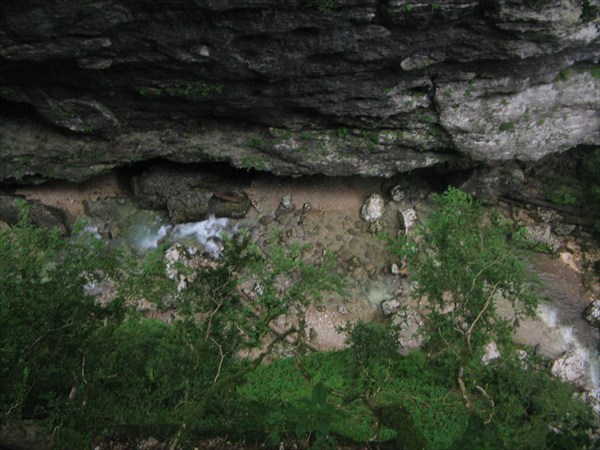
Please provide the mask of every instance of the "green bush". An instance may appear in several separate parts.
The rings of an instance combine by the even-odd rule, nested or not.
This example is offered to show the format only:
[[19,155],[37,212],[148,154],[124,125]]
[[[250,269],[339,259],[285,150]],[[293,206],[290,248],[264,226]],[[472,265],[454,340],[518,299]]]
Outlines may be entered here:
[[512,303],[518,314],[531,314],[535,309],[537,302],[532,278],[527,273],[523,253],[520,249],[523,245],[523,234],[514,231],[511,224],[495,211],[487,212],[480,203],[464,192],[450,187],[443,195],[434,197],[439,208],[432,213],[424,226],[417,229],[415,236],[405,235],[398,239],[390,239],[390,250],[399,257],[407,261],[411,280],[417,286],[416,295],[427,298],[431,311],[428,324],[430,348],[436,351],[451,351],[465,364],[472,360],[480,359],[484,346],[493,340],[503,344],[510,343],[511,326],[496,313],[495,299],[500,293]]
[[[153,436],[180,448],[192,447],[199,436],[223,436],[257,446],[285,441],[312,448],[362,448],[370,442],[383,448],[430,449],[509,448],[513,449],[588,448],[592,415],[582,402],[574,398],[572,387],[552,378],[539,360],[527,359],[528,370],[510,351],[488,366],[479,363],[481,347],[493,337],[510,337],[511,327],[497,318],[489,296],[499,289],[527,309],[536,303],[526,287],[521,265],[516,263],[518,237],[506,223],[461,191],[450,190],[437,198],[439,209],[413,239],[391,240],[393,250],[408,259],[412,280],[419,280],[419,292],[428,294],[432,307],[427,348],[403,356],[398,352],[397,329],[383,323],[347,325],[348,349],[329,353],[308,353],[300,340],[293,348],[294,357],[261,364],[284,334],[252,361],[237,357],[241,349],[258,349],[269,328],[269,321],[292,306],[300,312],[325,289],[339,290],[339,279],[332,274],[333,262],[331,255],[318,267],[303,262],[301,246],[282,249],[273,233],[265,253],[244,236],[228,240],[221,264],[193,272],[196,277],[176,300],[181,318],[169,325],[140,316],[126,306],[143,297],[164,306],[172,305],[176,284],[166,276],[162,248],[140,261],[110,249],[99,240],[78,232],[67,240],[53,231],[30,226],[26,213],[18,226],[0,230],[0,294],[1,380],[0,405],[3,421],[32,419],[54,431],[56,448],[87,448],[102,439],[133,439]],[[111,277],[120,288],[114,301],[103,307],[83,293],[83,284]],[[263,293],[248,304],[237,288],[248,279],[263,285]],[[444,291],[452,293],[456,314],[440,317]],[[274,281],[292,272],[294,281],[282,293]],[[469,340],[467,332],[453,329],[459,316],[474,330]],[[463,366],[465,392],[456,384]]]
[[[169,325],[142,317],[126,306],[142,298],[156,302],[162,309],[172,305],[177,283],[167,277],[162,247],[140,261],[112,250],[101,241],[77,230],[69,240],[61,237],[56,231],[31,226],[26,211],[18,226],[0,230],[0,293],[2,346],[0,350],[2,389],[0,400],[3,421],[38,420],[55,430],[57,447],[69,448],[120,431],[135,435],[151,428],[175,444],[201,433],[228,430],[235,405],[233,388],[258,366],[271,347],[253,361],[240,360],[237,355],[242,348],[256,348],[270,331],[268,322],[291,306],[299,310],[324,289],[340,289],[339,279],[330,273],[333,261],[330,255],[319,268],[302,261],[302,249],[295,247],[285,251],[272,238],[267,256],[244,236],[227,241],[224,257],[216,267],[200,270],[177,299],[179,319]],[[103,307],[83,292],[84,284],[109,279],[119,286],[114,300]],[[251,306],[246,304],[237,286],[249,277],[260,281],[264,292]],[[283,294],[274,287],[275,278],[295,274],[294,280]]]

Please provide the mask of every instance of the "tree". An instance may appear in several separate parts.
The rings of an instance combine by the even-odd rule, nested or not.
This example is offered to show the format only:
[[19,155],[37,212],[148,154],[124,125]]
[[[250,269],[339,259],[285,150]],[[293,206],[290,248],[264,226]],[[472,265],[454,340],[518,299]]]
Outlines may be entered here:
[[485,346],[494,340],[501,348],[510,344],[514,324],[498,315],[495,302],[500,295],[512,302],[516,314],[515,320],[524,315],[532,314],[537,304],[535,280],[527,273],[523,247],[523,234],[495,210],[486,211],[482,204],[466,193],[450,187],[444,194],[435,196],[436,209],[422,226],[417,228],[414,234],[407,234],[395,239],[389,239],[393,253],[407,261],[410,281],[416,287],[415,294],[425,302],[429,310],[427,327],[428,349],[433,354],[451,353],[458,370],[458,381],[468,403],[463,378],[465,369],[474,378],[473,369],[480,365]]
[[[318,267],[305,263],[300,247],[284,250],[273,237],[267,249],[260,249],[243,235],[227,240],[222,258],[206,267],[194,268],[178,263],[175,270],[186,275],[187,283],[185,290],[178,290],[178,279],[169,278],[162,247],[141,260],[126,256],[78,228],[68,239],[54,231],[30,225],[27,209],[24,205],[23,218],[16,227],[0,229],[0,371],[2,387],[0,398],[0,424],[32,419],[55,431],[55,444],[61,448],[84,448],[101,435],[119,430],[132,435],[145,427],[161,430],[161,435],[175,448],[197,433],[217,428],[228,429],[232,412],[240,409],[234,404],[235,390],[249,373],[257,368],[278,342],[302,334],[301,325],[284,330],[277,329],[274,339],[263,347],[265,337],[273,331],[272,320],[291,307],[301,311],[321,289],[341,289],[340,279],[331,272],[333,260],[330,254]],[[132,307],[141,298],[157,303],[159,308],[177,308],[179,318],[170,325],[144,317]],[[109,279],[116,285],[115,299],[105,306],[84,293],[84,285]],[[247,278],[261,283],[261,295],[250,296],[241,287]],[[240,351],[256,348],[260,353],[252,360],[239,358]],[[285,288],[275,287],[276,280],[286,280]]]

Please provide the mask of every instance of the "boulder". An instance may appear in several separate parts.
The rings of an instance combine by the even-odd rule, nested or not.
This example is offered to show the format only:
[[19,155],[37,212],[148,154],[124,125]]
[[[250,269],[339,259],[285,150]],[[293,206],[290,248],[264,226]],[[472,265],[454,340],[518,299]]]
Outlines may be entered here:
[[510,163],[500,164],[490,167],[486,167],[475,170],[468,180],[461,185],[460,189],[476,197],[492,199],[517,191],[522,188],[525,180],[525,175],[522,169],[514,162],[508,162]]
[[596,328],[600,328],[600,300],[596,299],[586,308],[585,312],[584,317],[592,326]]
[[240,190],[248,184],[244,177],[233,177],[231,169],[223,168],[215,170],[205,167],[180,165],[168,163],[156,164],[132,179],[132,185],[134,197],[143,208],[154,209],[167,209],[171,220],[175,223],[184,223],[195,222],[207,219],[211,214],[219,217],[240,218],[245,216],[251,206],[251,202],[247,195]]
[[19,205],[20,202],[30,207],[30,219],[32,223],[41,227],[57,229],[63,235],[68,233],[70,229],[71,219],[65,211],[55,207],[46,205],[36,200],[28,200],[19,196],[0,194],[0,221],[12,226],[18,223],[21,216],[21,209]]
[[492,341],[486,345],[484,349],[484,353],[481,360],[483,364],[487,365],[491,362],[501,357],[501,354],[495,341]]
[[380,220],[383,216],[385,212],[385,200],[381,195],[377,194],[373,194],[368,197],[361,207],[360,214],[361,219],[368,223],[374,223]]
[[424,337],[422,333],[422,328],[424,324],[417,310],[411,306],[406,306],[395,313],[392,320],[393,325],[397,326],[399,330],[398,337],[398,342],[400,346],[400,352],[405,355],[418,348],[424,343]]
[[210,213],[210,208],[209,203],[213,194],[209,192],[197,190],[190,190],[192,191],[183,192],[173,197],[169,197],[166,204],[170,218],[173,223],[186,223],[202,221],[208,218]]
[[545,246],[553,252],[557,252],[561,245],[558,240],[552,233],[550,224],[545,223],[543,224],[535,225],[526,227],[526,238],[533,246],[540,245]]
[[400,309],[402,305],[400,301],[396,298],[390,298],[382,301],[380,305],[382,313],[386,317],[390,317]]
[[407,196],[406,193],[405,189],[400,185],[395,185],[390,189],[389,194],[391,198],[394,202],[400,202],[405,200]]
[[588,351],[584,348],[579,347],[566,353],[557,359],[552,363],[551,371],[553,375],[567,382],[582,382],[587,370],[589,356]]
[[[216,169],[206,166],[176,164],[163,162],[155,164],[140,174],[132,178],[132,187],[134,198],[143,208],[152,209],[166,209],[169,199],[177,197],[185,193],[209,193],[235,191],[240,190],[247,185],[246,179],[232,172],[231,168],[220,167]],[[184,203],[189,202],[193,203],[193,199],[184,199]]]
[[281,199],[279,204],[275,212],[275,218],[278,219],[285,215],[292,213],[296,208],[290,195],[284,195]]
[[414,229],[418,222],[417,214],[415,210],[411,208],[404,210],[399,210],[398,215],[400,230],[407,233]]

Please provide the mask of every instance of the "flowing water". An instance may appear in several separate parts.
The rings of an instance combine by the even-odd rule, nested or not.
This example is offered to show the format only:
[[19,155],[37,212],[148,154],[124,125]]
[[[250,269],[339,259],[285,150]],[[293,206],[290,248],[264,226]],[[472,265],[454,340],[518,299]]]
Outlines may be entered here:
[[121,201],[110,205],[111,214],[109,218],[92,218],[84,230],[99,238],[104,233],[110,235],[113,245],[123,245],[138,255],[142,255],[148,251],[156,248],[163,242],[181,243],[193,251],[205,252],[214,257],[219,257],[221,249],[221,239],[224,234],[230,235],[237,232],[228,219],[211,216],[206,220],[192,223],[178,224],[171,224],[163,212],[138,209],[131,201]]
[[554,359],[568,352],[576,352],[584,356],[586,376],[580,382],[589,389],[597,392],[600,387],[600,360],[598,350],[598,345],[600,341],[600,330],[594,328],[584,320],[583,315],[586,308],[590,302],[582,285],[579,273],[561,261],[543,254],[536,254],[534,260],[534,270],[542,282],[542,294],[544,298],[538,308],[536,318],[523,320],[520,324],[515,335],[515,342],[537,347],[542,355]]

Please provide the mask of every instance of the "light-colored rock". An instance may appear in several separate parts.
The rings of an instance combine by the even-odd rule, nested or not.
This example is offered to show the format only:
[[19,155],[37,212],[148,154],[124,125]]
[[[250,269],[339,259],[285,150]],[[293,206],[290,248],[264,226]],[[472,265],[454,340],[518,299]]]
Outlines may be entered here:
[[600,328],[600,300],[596,299],[587,307],[585,313],[584,317],[592,326],[596,328]]
[[540,207],[538,207],[537,210],[537,214],[540,220],[545,223],[551,223],[561,218],[560,214],[556,211],[552,209]]
[[501,354],[495,341],[492,341],[485,346],[484,350],[484,354],[481,359],[482,363],[486,365],[495,360],[501,357]]
[[277,219],[294,211],[295,210],[295,206],[292,199],[291,195],[284,195],[281,200],[275,213],[276,220]]
[[167,249],[164,254],[166,274],[169,279],[174,280],[178,278],[179,272],[177,268],[177,264],[182,264],[186,265],[187,258],[186,257],[186,252],[185,248],[182,244],[176,243]]
[[383,314],[385,317],[389,317],[398,311],[401,307],[401,302],[396,298],[392,298],[384,300],[383,300],[380,305],[381,306],[381,310]]
[[552,233],[550,224],[541,224],[526,227],[526,237],[528,241],[532,244],[541,244],[546,246],[555,253],[560,247],[560,243],[556,237]]
[[113,280],[102,273],[95,273],[93,274],[86,274],[85,277],[87,281],[83,288],[83,293],[88,296],[93,297],[95,302],[101,306],[105,306],[112,302],[117,297],[118,289],[116,284]]
[[[560,81],[551,81],[523,89],[519,92],[493,96],[492,91],[500,92],[512,82],[509,77],[492,80],[475,80],[438,85],[436,100],[440,105],[440,123],[453,137],[453,143],[461,152],[476,160],[501,160],[518,159],[537,160],[548,154],[574,147],[576,142],[584,142],[590,145],[597,145],[599,137],[596,132],[597,124],[593,117],[597,115],[598,91],[591,73],[582,71],[571,73],[567,79]],[[450,92],[454,95],[443,95]]]
[[392,323],[399,328],[398,342],[400,346],[400,353],[406,355],[418,348],[424,343],[424,337],[422,333],[423,322],[417,310],[413,307],[408,306],[398,311],[393,317]]
[[346,304],[342,304],[337,307],[337,312],[342,315],[346,315],[350,313],[351,312],[347,305]]
[[362,206],[360,212],[361,219],[368,223],[374,223],[380,220],[383,216],[385,212],[385,201],[381,195],[377,194],[373,194],[369,196]]
[[586,403],[592,410],[596,416],[596,417],[600,417],[600,387],[592,390],[583,390],[583,392],[579,393],[578,397]]
[[389,193],[392,200],[396,202],[400,202],[406,199],[406,195],[405,191],[403,187],[399,185],[395,185],[397,186],[392,187]]
[[569,252],[561,252],[559,255],[559,259],[572,270],[578,273],[580,273],[581,272],[578,265],[576,256],[573,253]]
[[580,381],[584,378],[588,364],[589,355],[586,349],[579,347],[571,351],[566,353],[554,361],[552,365],[551,371],[553,375],[567,382],[576,382]]
[[417,214],[415,210],[411,208],[404,210],[400,210],[398,215],[400,224],[400,228],[402,231],[409,232],[414,229],[418,222]]

